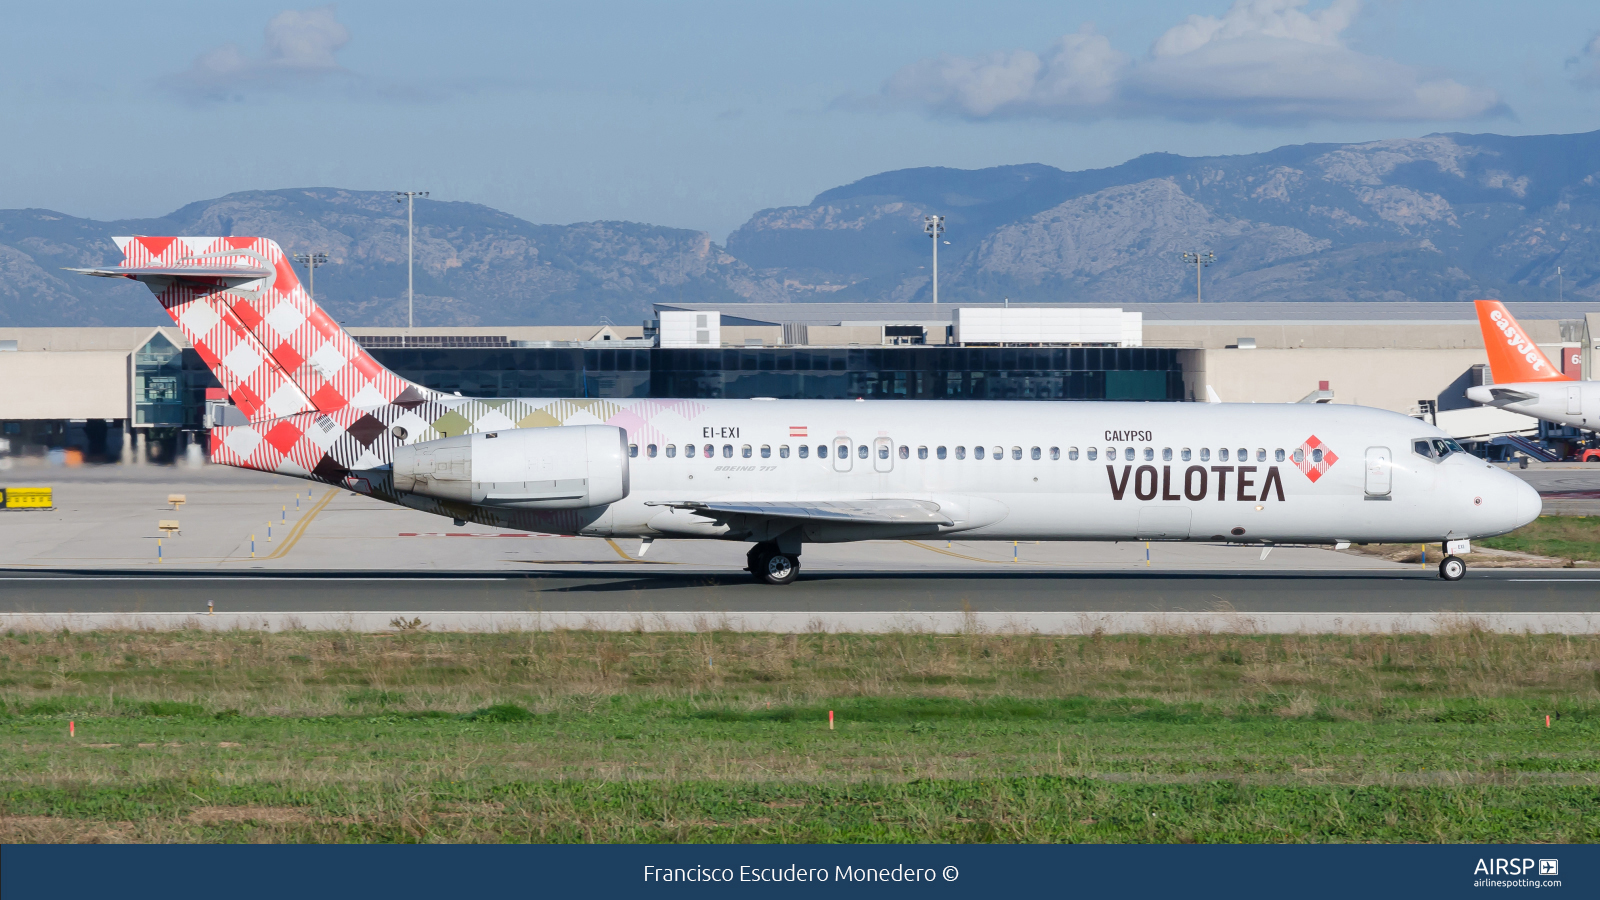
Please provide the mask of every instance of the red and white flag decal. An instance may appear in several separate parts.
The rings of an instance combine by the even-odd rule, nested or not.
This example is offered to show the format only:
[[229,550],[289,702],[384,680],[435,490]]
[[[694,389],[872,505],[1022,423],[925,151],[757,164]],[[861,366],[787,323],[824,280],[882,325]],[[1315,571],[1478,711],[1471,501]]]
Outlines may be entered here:
[[797,426],[791,425],[789,436],[792,437],[799,437],[803,438],[808,436],[807,430],[808,426]]

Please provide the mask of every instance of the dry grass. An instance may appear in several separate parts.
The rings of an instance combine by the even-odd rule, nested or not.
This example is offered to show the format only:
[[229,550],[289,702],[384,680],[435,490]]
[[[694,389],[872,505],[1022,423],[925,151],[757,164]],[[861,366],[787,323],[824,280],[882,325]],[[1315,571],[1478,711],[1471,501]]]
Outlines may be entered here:
[[[991,634],[506,633],[502,634],[158,633],[13,634],[0,639],[0,840],[699,840],[1600,839],[1600,808],[1582,812],[1600,781],[1600,636],[1487,634],[1466,621],[1440,634],[1347,636],[1195,634],[1063,637]],[[1337,793],[1343,809],[1368,803],[1373,813],[1346,828],[1319,813]],[[1545,821],[1540,831],[1483,831],[1484,823]],[[1171,805],[1173,822],[1150,832],[1149,805]]]

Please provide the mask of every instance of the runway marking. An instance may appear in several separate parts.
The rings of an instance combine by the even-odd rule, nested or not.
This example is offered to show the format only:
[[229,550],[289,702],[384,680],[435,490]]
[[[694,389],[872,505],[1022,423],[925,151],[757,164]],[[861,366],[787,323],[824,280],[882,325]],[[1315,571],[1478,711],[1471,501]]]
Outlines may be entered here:
[[105,576],[64,576],[54,577],[42,576],[0,577],[0,583],[19,581],[161,581],[186,580],[209,581],[267,581],[272,580],[303,581],[366,582],[383,581],[413,582],[420,581],[432,582],[455,581],[508,581],[507,577],[499,576],[396,577],[384,576],[365,577],[309,576],[300,577],[288,575],[239,576],[205,575],[187,576],[153,574],[149,575]]
[[289,534],[275,552],[264,558],[269,559],[279,559],[287,554],[304,534],[306,529],[313,519],[339,494],[339,490],[333,490],[328,493],[309,510],[291,530]]
[[996,563],[1001,561],[976,557],[945,550],[930,546],[914,540],[904,540],[901,542],[937,553],[944,555],[967,560],[988,563]]

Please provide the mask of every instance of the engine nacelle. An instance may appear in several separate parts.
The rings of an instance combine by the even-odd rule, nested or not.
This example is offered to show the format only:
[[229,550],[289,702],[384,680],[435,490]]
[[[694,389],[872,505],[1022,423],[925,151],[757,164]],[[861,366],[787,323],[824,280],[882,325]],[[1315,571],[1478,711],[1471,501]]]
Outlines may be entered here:
[[622,499],[629,494],[629,463],[626,431],[612,425],[586,425],[520,429],[464,435],[398,447],[393,458],[393,480],[397,491],[476,505],[533,509],[575,509],[608,504]]

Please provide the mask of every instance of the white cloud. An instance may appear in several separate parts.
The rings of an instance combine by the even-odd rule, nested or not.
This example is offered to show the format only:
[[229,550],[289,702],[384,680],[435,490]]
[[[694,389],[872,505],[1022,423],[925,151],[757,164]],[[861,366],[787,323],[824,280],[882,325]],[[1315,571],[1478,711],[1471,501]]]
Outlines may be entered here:
[[1568,67],[1576,69],[1571,81],[1577,86],[1584,88],[1600,88],[1600,33],[1597,33],[1588,43],[1580,55],[1568,60]]
[[1043,55],[1024,50],[1005,51],[974,58],[947,56],[907,65],[887,81],[882,92],[891,100],[975,119],[1026,116],[1072,118],[1153,115],[1184,119],[1265,122],[1324,120],[1458,120],[1503,113],[1506,109],[1494,92],[1429,75],[1414,67],[1349,49],[1340,38],[1359,13],[1359,0],[1336,0],[1326,8],[1306,13],[1306,0],[1237,0],[1222,17],[1192,15],[1160,36],[1143,59],[1133,61],[1090,28],[1064,37]]
[[350,75],[336,60],[336,53],[350,41],[350,31],[337,20],[335,6],[331,5],[307,10],[288,10],[275,15],[266,26],[262,51],[256,55],[248,55],[235,44],[225,44],[199,55],[188,70],[171,80],[171,85],[182,92],[201,98],[218,99],[236,97],[247,91],[291,88],[330,76]]

